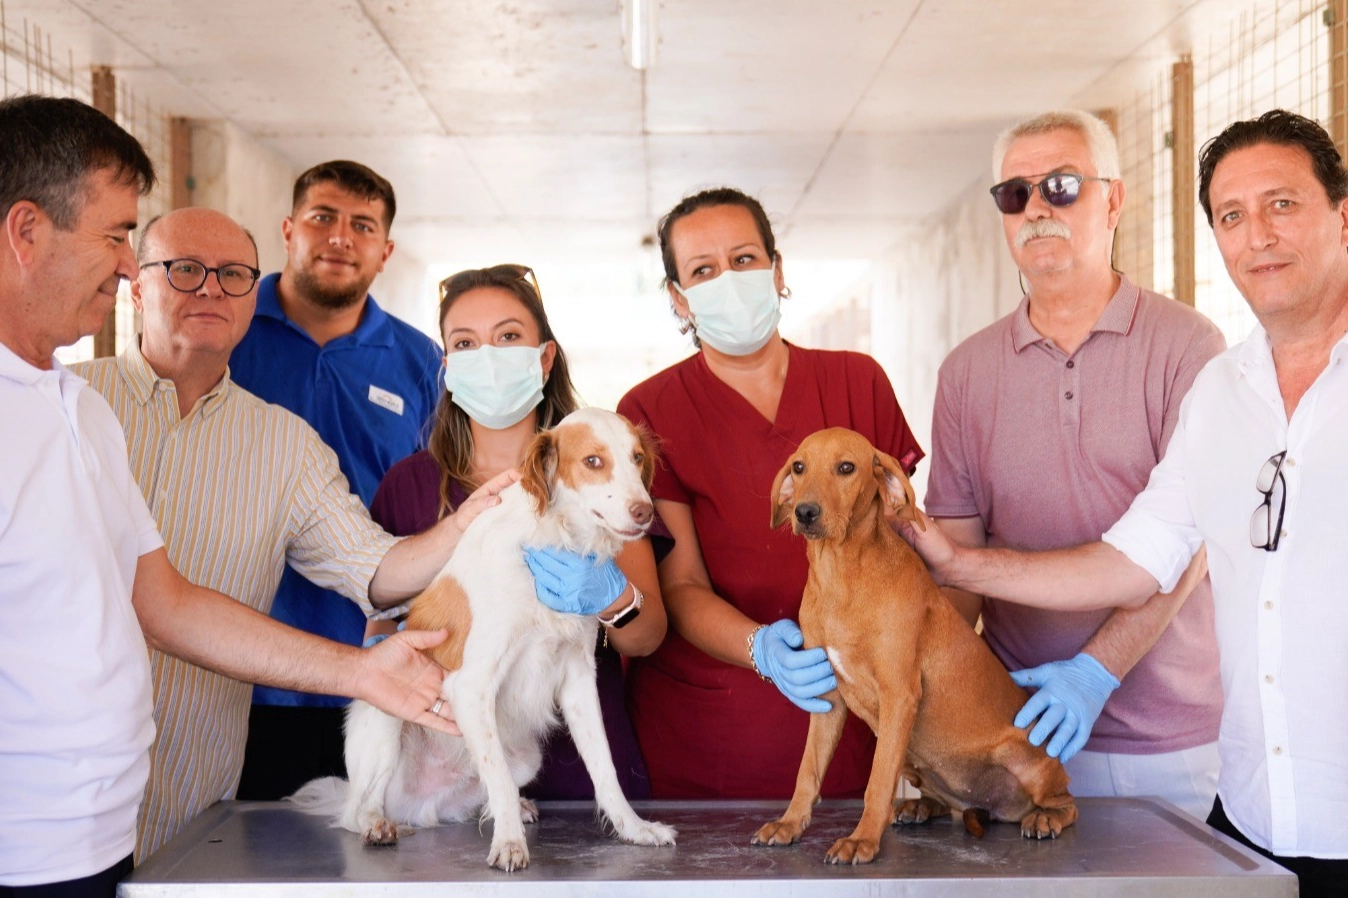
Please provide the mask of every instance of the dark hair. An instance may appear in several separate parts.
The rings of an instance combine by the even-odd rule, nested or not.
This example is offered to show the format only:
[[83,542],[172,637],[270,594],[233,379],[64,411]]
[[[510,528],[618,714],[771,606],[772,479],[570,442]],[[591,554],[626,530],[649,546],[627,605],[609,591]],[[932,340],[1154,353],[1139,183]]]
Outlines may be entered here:
[[3,148],[0,152],[0,216],[6,216],[15,203],[27,200],[41,207],[59,229],[69,231],[75,227],[88,192],[88,177],[98,170],[111,170],[115,183],[136,188],[142,196],[150,191],[156,182],[153,164],[138,141],[103,113],[77,100],[28,94],[0,101],[0,133],[3,137]]
[[1259,144],[1269,144],[1301,147],[1309,154],[1315,175],[1325,190],[1331,204],[1336,205],[1348,196],[1348,175],[1341,156],[1325,129],[1312,119],[1281,109],[1273,109],[1254,119],[1235,122],[1203,146],[1199,159],[1199,198],[1211,227],[1213,220],[1209,191],[1214,171],[1219,162],[1232,152]]
[[700,209],[719,206],[739,206],[749,211],[755,222],[769,260],[776,260],[775,241],[768,218],[761,204],[754,198],[735,188],[720,187],[704,190],[684,198],[658,221],[657,232],[666,279],[676,284],[680,283],[670,242],[672,227],[679,220]]
[[365,165],[347,160],[334,160],[315,165],[300,175],[294,186],[292,202],[292,214],[297,213],[310,188],[319,183],[334,183],[346,191],[367,200],[382,200],[385,210],[383,222],[386,232],[390,230],[396,211],[396,200],[393,188],[389,181]]
[[[543,398],[537,409],[537,425],[540,430],[553,427],[579,406],[565,355],[550,326],[532,269],[524,265],[502,264],[488,268],[464,270],[440,282],[439,322],[442,332],[445,319],[451,307],[463,294],[478,288],[498,288],[509,292],[523,304],[539,329],[541,342],[552,341],[556,349],[551,370],[543,386]],[[448,514],[453,508],[449,498],[450,487],[456,481],[469,493],[478,486],[472,472],[473,444],[469,416],[453,402],[448,391],[441,394],[432,421],[428,449],[440,468],[440,516]]]

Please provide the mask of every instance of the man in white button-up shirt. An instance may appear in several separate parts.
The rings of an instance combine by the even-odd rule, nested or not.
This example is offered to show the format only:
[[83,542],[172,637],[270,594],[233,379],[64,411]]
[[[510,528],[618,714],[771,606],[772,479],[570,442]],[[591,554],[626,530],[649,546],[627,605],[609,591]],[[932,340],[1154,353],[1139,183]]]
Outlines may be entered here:
[[1222,768],[1210,823],[1298,873],[1302,895],[1341,895],[1348,873],[1348,716],[1340,692],[1348,681],[1348,523],[1348,250],[1348,174],[1329,136],[1313,121],[1277,109],[1254,120],[1235,123],[1205,147],[1200,160],[1200,196],[1229,273],[1260,322],[1248,339],[1207,364],[1185,399],[1166,454],[1129,510],[1096,544],[1044,553],[960,549],[934,529],[907,532],[941,581],[1018,602],[1062,609],[1137,606],[1156,591],[1172,589],[1194,555],[1206,544],[1211,575],[1225,704],[1219,739]]
[[113,895],[116,883],[129,869],[137,809],[149,770],[148,751],[153,733],[148,645],[236,678],[358,696],[425,725],[451,731],[451,723],[431,713],[444,673],[417,650],[442,641],[443,630],[387,641],[368,653],[290,629],[218,593],[194,586],[175,571],[128,465],[123,432],[105,400],[53,359],[54,350],[98,329],[114,305],[120,281],[138,273],[128,236],[136,226],[138,200],[155,182],[151,162],[134,138],[97,111],[77,101],[29,96],[0,101],[0,341],[0,401],[6,432],[0,443],[0,887],[12,895]]

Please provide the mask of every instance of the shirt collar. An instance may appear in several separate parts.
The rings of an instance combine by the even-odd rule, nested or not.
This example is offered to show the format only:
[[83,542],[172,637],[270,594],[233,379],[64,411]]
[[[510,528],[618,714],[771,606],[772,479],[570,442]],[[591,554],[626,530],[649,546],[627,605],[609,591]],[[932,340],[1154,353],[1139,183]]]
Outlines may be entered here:
[[[116,362],[119,372],[136,402],[143,407],[154,397],[156,386],[162,383],[176,394],[176,387],[171,380],[158,376],[139,349],[140,337],[136,336],[118,357]],[[227,367],[225,373],[218,383],[199,400],[199,408],[204,419],[208,418],[221,406],[233,384]]]
[[[351,334],[333,341],[329,346],[348,341],[357,345],[380,346],[393,346],[396,338],[387,313],[382,310],[371,295],[367,294],[363,311],[357,327]],[[260,317],[269,318],[290,326],[300,333],[304,333],[302,329],[290,322],[282,309],[277,288],[280,276],[279,272],[264,276],[259,282],[256,300],[255,318]]]
[[[1091,333],[1100,332],[1127,334],[1131,329],[1140,297],[1140,288],[1121,274],[1118,288],[1091,329]],[[1028,311],[1030,296],[1026,295],[1013,315],[1012,324],[1013,349],[1018,353],[1026,347],[1046,339],[1032,325]]]
[[52,368],[49,372],[32,365],[4,344],[0,342],[0,377],[14,381],[23,386],[31,386],[47,376],[53,371],[57,373],[59,380],[64,381],[70,379],[80,380],[77,375],[67,369],[54,355],[51,360]]

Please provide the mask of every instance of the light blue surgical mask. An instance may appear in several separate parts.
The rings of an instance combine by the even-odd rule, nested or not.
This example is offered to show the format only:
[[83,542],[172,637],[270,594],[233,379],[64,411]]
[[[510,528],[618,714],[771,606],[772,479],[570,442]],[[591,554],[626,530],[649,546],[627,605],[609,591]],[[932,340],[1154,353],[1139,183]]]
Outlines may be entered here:
[[464,350],[448,354],[445,360],[444,382],[453,402],[480,425],[492,429],[505,429],[523,420],[543,399],[542,353],[548,342],[539,347],[504,347],[485,345],[473,350]]
[[781,318],[780,301],[775,282],[775,266],[765,269],[743,270],[727,270],[715,278],[684,289],[675,283],[675,288],[687,301],[696,335],[700,340],[718,351],[731,356],[743,356],[757,351],[767,344],[776,330]]

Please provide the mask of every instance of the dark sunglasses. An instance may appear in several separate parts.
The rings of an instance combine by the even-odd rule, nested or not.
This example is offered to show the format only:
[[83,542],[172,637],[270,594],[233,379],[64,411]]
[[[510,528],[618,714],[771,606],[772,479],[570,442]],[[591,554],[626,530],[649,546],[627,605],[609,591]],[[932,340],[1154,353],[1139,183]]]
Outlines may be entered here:
[[1036,183],[1020,178],[1010,179],[993,186],[990,192],[1000,212],[1006,215],[1021,214],[1028,204],[1034,189],[1038,188],[1045,202],[1056,207],[1066,207],[1071,205],[1079,198],[1082,182],[1087,181],[1109,182],[1114,179],[1089,176],[1073,173],[1051,173]]

